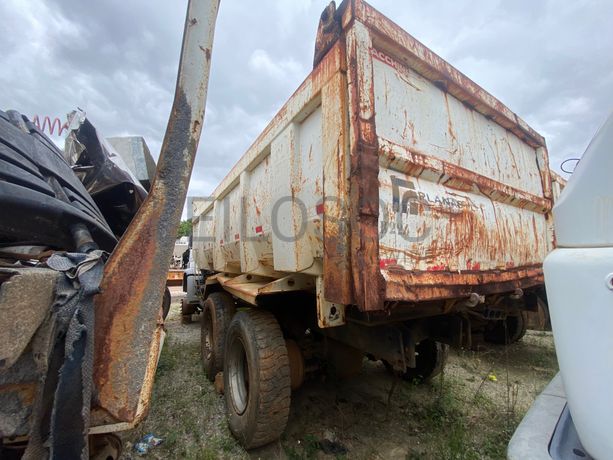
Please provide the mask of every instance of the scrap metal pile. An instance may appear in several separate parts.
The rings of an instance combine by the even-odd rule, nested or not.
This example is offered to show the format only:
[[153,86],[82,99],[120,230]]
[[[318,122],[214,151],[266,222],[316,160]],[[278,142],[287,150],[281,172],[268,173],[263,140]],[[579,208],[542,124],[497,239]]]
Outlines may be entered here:
[[69,115],[70,128],[64,153],[31,122],[17,111],[0,112],[0,208],[3,216],[0,222],[0,305],[2,309],[0,333],[0,343],[8,345],[0,348],[0,438],[30,437],[26,457],[39,458],[46,450],[42,443],[48,436],[54,452],[62,458],[79,456],[87,445],[86,439],[92,391],[94,320],[93,297],[98,293],[105,262],[147,195],[147,191],[125,164],[121,157],[80,111]]

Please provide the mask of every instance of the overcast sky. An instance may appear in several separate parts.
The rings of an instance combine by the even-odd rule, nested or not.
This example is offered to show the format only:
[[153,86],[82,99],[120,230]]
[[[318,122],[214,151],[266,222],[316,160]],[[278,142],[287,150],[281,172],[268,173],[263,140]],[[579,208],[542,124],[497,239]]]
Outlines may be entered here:
[[[186,5],[186,0],[1,0],[0,5],[0,108],[18,110],[31,117],[35,114],[63,117],[74,108],[81,107],[105,136],[142,135],[157,159],[172,102]],[[372,5],[502,101],[547,139],[552,168],[558,170],[562,159],[579,156],[613,106],[613,2],[609,0],[473,1],[423,1],[371,0]],[[189,195],[208,195],[310,71],[318,18],[328,0],[223,0],[217,24],[205,124]]]

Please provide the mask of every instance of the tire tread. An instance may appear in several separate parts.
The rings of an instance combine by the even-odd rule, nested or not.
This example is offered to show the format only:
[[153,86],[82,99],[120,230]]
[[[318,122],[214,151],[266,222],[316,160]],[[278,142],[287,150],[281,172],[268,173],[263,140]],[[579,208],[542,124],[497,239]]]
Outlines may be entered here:
[[249,449],[262,446],[276,440],[283,432],[288,420],[291,398],[291,387],[289,361],[284,337],[278,322],[270,312],[254,309],[238,312],[232,323],[241,323],[240,328],[249,331],[254,340],[257,351],[258,361],[257,365],[258,373],[258,396],[252,400],[257,401],[255,423],[247,428],[244,433],[237,433],[235,428],[231,424],[230,428],[242,443],[245,448]]
[[[234,302],[231,296],[225,292],[214,292],[209,295],[204,303],[204,310],[202,316],[201,349],[203,366],[209,380],[214,381],[216,375],[223,370],[226,333],[236,310]],[[210,363],[205,361],[204,352],[204,316],[207,312],[207,310],[211,312],[213,330],[211,335],[212,343],[212,358]]]

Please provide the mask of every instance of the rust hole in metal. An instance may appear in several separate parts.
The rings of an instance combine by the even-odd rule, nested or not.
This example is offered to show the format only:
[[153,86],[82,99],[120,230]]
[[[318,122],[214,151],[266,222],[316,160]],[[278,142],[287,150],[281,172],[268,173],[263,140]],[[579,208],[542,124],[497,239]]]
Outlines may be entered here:
[[290,286],[294,286],[295,282],[294,279],[289,279],[287,282],[288,285]]

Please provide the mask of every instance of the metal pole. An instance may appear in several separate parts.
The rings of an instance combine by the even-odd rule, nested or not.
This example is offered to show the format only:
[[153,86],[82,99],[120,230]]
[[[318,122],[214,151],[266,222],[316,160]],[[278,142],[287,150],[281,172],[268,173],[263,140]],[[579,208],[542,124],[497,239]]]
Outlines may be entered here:
[[169,265],[176,237],[176,230],[181,216],[202,127],[205,108],[215,24],[220,0],[189,0],[175,96],[151,191],[106,264],[100,293],[96,298],[95,357],[94,382],[98,390],[98,407],[118,421],[135,422],[145,415],[148,404],[162,336],[162,321],[159,314]]

